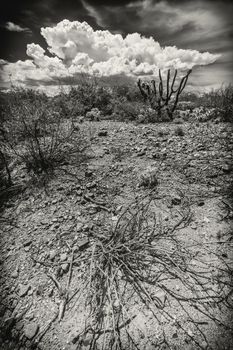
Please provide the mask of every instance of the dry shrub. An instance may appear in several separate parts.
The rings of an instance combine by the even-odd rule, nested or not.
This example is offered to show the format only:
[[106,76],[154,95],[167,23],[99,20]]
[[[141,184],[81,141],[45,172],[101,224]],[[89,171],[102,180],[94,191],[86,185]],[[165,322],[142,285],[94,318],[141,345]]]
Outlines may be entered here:
[[[189,243],[190,247],[186,247],[182,239],[178,238],[177,231],[189,224],[191,216],[188,205],[184,202],[177,219],[165,226],[153,216],[153,199],[133,203],[119,216],[116,224],[97,228],[90,232],[92,237],[89,248],[80,255],[77,261],[82,267],[84,279],[79,286],[80,290],[85,292],[85,304],[86,318],[83,329],[78,332],[72,342],[80,349],[112,349],[116,350],[125,349],[138,349],[138,343],[131,331],[130,325],[133,321],[135,316],[131,311],[131,302],[138,304],[139,311],[142,306],[148,309],[156,322],[160,323],[160,317],[176,326],[177,332],[180,332],[190,340],[196,348],[205,349],[203,343],[208,341],[197,319],[197,311],[201,317],[201,322],[205,324],[206,320],[226,327],[216,314],[217,309],[221,311],[221,304],[227,303],[227,298],[230,288],[229,276],[230,271],[227,265],[221,264],[218,268],[220,279],[212,275],[213,267],[205,261],[206,247],[196,246]],[[169,345],[165,333],[160,345]],[[181,322],[174,315],[174,309],[179,309]],[[189,322],[182,322],[182,317],[187,318]],[[174,284],[180,288],[174,289]],[[190,326],[195,331],[190,332]]]
[[140,113],[140,109],[141,105],[135,102],[132,102],[124,101],[122,102],[117,102],[114,108],[113,115],[111,116],[115,119],[122,121],[131,121],[136,120],[138,116]]
[[5,121],[3,135],[5,144],[8,149],[13,154],[26,165],[27,170],[36,173],[47,173],[53,170],[56,166],[69,159],[74,154],[80,154],[85,150],[85,145],[78,129],[71,120],[64,120],[62,115],[51,107],[40,95],[32,93],[28,96],[24,90],[17,90],[12,93],[10,102],[8,119]]

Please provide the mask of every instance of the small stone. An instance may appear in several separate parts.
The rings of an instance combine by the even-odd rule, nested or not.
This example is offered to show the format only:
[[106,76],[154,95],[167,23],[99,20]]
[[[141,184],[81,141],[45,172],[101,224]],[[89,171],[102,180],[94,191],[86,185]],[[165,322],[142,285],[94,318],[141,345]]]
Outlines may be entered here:
[[90,336],[85,336],[87,337],[83,340],[83,344],[85,347],[90,345],[92,342],[93,338],[90,334]]
[[155,159],[159,158],[159,154],[157,153],[152,153],[152,155],[151,155],[153,159]]
[[18,293],[20,297],[22,297],[26,296],[28,292],[31,287],[30,285],[20,285],[19,289],[19,293]]
[[94,182],[90,183],[89,183],[85,186],[89,189],[93,189],[92,188],[96,187],[96,183]]
[[80,222],[78,222],[76,226],[76,231],[78,232],[82,230],[84,224]]
[[187,334],[191,337],[195,336],[194,335],[191,329],[188,329],[187,332]]
[[101,130],[98,132],[98,136],[103,137],[103,136],[107,136],[108,134],[107,130]]
[[30,245],[31,245],[32,241],[33,240],[28,240],[24,242],[23,245],[25,247],[26,247]]
[[64,263],[66,264],[62,264],[62,266],[61,266],[64,273],[68,272],[69,268],[69,263]]
[[230,165],[226,164],[222,166],[222,169],[224,173],[230,173],[232,171],[232,167]]
[[145,150],[142,150],[138,152],[137,155],[138,156],[142,156],[146,154]]
[[56,250],[51,250],[49,254],[49,256],[50,260],[54,260],[55,256],[56,258],[57,252]]
[[63,253],[62,255],[61,253],[60,260],[63,262],[67,260],[67,253]]
[[206,347],[207,349],[208,345],[206,341],[202,341],[200,345],[201,345],[201,347],[205,349]]
[[37,333],[39,329],[39,328],[38,324],[34,323],[31,323],[27,325],[24,328],[24,335],[29,339],[33,339]]
[[18,276],[18,269],[16,269],[11,275],[12,278],[17,278]]
[[52,288],[50,288],[48,292],[48,297],[52,297],[53,295],[54,289]]
[[173,197],[171,202],[172,202],[173,205],[179,205],[181,202],[181,198],[178,196],[174,196],[176,197]]
[[192,229],[196,230],[197,228],[197,224],[194,222],[192,222],[190,226]]
[[88,169],[85,173],[85,177],[91,177],[93,175],[93,171],[89,170]]
[[79,250],[82,250],[86,248],[89,244],[89,240],[87,239],[82,239],[78,241],[77,240],[77,244],[79,248]]
[[164,307],[166,301],[166,297],[167,299],[166,293],[165,293],[161,290],[153,294],[153,298],[156,302],[156,299],[160,299],[159,300]]

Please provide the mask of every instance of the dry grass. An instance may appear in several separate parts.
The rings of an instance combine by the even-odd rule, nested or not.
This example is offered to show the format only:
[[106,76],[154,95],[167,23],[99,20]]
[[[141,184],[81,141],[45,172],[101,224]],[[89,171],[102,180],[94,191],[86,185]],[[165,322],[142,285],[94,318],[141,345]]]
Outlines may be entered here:
[[[221,278],[212,277],[210,264],[200,257],[200,247],[197,255],[197,247],[186,247],[177,236],[177,231],[190,223],[191,215],[186,202],[179,220],[168,227],[163,227],[162,221],[156,220],[151,211],[152,199],[132,204],[122,213],[114,227],[107,227],[103,233],[92,232],[92,239],[91,250],[85,254],[81,260],[85,267],[85,273],[87,277],[82,288],[86,296],[86,307],[88,314],[84,327],[75,340],[78,349],[86,348],[91,349],[138,349],[137,343],[128,326],[135,319],[130,312],[130,300],[135,299],[142,305],[152,312],[154,319],[158,322],[161,314],[166,320],[174,323],[198,348],[204,349],[203,342],[207,341],[206,337],[195,318],[191,309],[214,322],[225,326],[221,320],[216,316],[216,308],[222,303],[226,303],[230,285],[228,278],[230,271],[229,266],[225,265],[219,267]],[[172,310],[166,306],[175,304],[180,307],[193,326],[197,335],[191,334],[185,325],[174,318]],[[181,286],[180,291],[174,290],[174,281]],[[167,342],[165,334],[161,345]],[[159,297],[161,293],[165,296],[164,301]],[[210,304],[214,304],[214,309],[210,308]],[[196,262],[193,266],[194,259]]]

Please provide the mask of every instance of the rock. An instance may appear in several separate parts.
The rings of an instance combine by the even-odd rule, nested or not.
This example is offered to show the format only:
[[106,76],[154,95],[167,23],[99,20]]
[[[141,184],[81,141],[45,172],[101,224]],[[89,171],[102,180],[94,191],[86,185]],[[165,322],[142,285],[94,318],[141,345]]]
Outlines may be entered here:
[[20,285],[19,289],[19,293],[18,293],[20,297],[22,297],[26,296],[31,287],[30,285]]
[[196,230],[197,228],[197,224],[194,222],[192,222],[190,226],[192,229]]
[[83,345],[86,347],[90,345],[91,344],[93,340],[93,336],[91,335],[87,335],[83,341]]
[[67,253],[64,253],[60,255],[60,260],[63,262],[67,260]]
[[178,333],[176,332],[174,332],[172,336],[172,338],[177,339],[178,337]]
[[222,166],[222,169],[224,173],[230,173],[232,171],[232,167],[230,165],[226,164]]
[[55,256],[56,258],[57,252],[56,250],[51,250],[49,254],[49,256],[50,260],[54,260]]
[[82,231],[84,224],[82,222],[78,222],[76,226],[76,231],[78,232]]
[[52,288],[50,288],[48,292],[48,297],[52,297],[53,295],[54,289]]
[[197,205],[200,206],[204,206],[205,202],[203,200],[199,200],[201,201],[198,201]]
[[107,130],[101,130],[98,132],[98,136],[103,137],[108,135],[108,134]]
[[91,189],[97,186],[95,182],[91,182],[93,183],[88,183],[86,186],[86,188]]
[[93,171],[89,170],[88,170],[86,171],[85,172],[85,177],[91,177],[93,175]]
[[156,302],[156,299],[160,299],[159,300],[164,307],[167,298],[166,293],[161,290],[155,293],[153,293],[153,298]]
[[66,263],[61,265],[62,269],[62,270],[64,273],[68,272],[69,268],[69,263]]
[[171,201],[172,205],[177,205],[181,204],[181,198],[178,196],[174,196]]
[[24,335],[29,339],[33,339],[37,333],[39,329],[39,328],[38,324],[34,323],[30,323],[24,327]]
[[200,345],[201,347],[205,349],[206,347],[207,349],[208,345],[206,341],[202,341]]
[[151,155],[153,159],[155,159],[159,158],[159,155],[156,151],[155,153],[151,153],[153,154]]
[[80,240],[79,241],[78,239],[77,244],[79,248],[79,250],[82,250],[86,248],[89,244],[89,240],[86,238]]
[[11,275],[12,278],[17,278],[18,276],[18,269],[16,269]]
[[23,244],[24,247],[26,247],[30,245],[31,245],[32,241],[33,240],[26,240]]
[[144,150],[142,150],[138,152],[137,155],[138,156],[142,156],[146,154],[146,151]]

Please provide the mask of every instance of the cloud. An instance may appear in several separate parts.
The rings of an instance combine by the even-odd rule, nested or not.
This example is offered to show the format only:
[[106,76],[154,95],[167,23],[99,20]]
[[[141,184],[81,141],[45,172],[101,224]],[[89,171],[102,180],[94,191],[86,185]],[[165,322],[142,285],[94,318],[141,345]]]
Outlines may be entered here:
[[34,43],[27,45],[27,54],[30,59],[5,64],[1,67],[3,80],[6,82],[10,75],[12,81],[27,84],[30,80],[30,84],[55,84],[59,81],[70,79],[75,79],[82,73],[104,77],[112,77],[121,75],[127,77],[150,76],[158,73],[158,69],[165,70],[169,68],[174,68],[182,71],[193,68],[195,66],[202,66],[210,64],[216,61],[220,55],[215,55],[208,52],[201,53],[196,50],[189,50],[179,49],[175,46],[162,47],[153,37],[146,37],[142,36],[138,33],[129,34],[125,37],[119,34],[113,34],[106,30],[95,30],[85,22],[64,20],[53,27],[41,28],[41,34],[44,38],[47,44],[48,53],[40,46]]
[[21,26],[16,24],[12,22],[7,22],[4,27],[5,27],[6,30],[14,32],[25,32],[29,33],[30,32],[31,34],[31,30],[29,28],[25,27],[21,27]]

